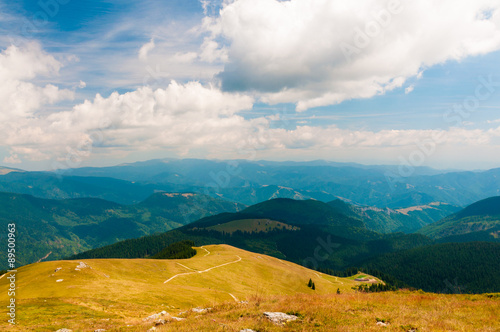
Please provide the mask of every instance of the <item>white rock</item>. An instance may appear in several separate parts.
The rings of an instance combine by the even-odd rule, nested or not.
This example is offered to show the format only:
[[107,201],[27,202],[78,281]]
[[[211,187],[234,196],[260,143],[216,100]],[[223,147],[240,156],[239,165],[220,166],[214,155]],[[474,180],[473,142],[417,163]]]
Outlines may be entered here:
[[60,329],[55,332],[73,332],[73,330],[64,328],[62,329]]
[[61,282],[65,279],[59,279],[57,280],[55,281],[57,282]]
[[378,326],[386,327],[390,324],[388,323],[386,323],[384,322],[380,321],[375,324]]
[[173,317],[175,316],[171,317],[171,320],[176,321],[180,321],[185,320],[185,318]]
[[167,314],[167,312],[166,311],[162,311],[162,312],[155,314],[152,315],[143,319],[145,321],[152,321],[160,319],[160,317],[161,317]]
[[283,325],[288,322],[291,321],[298,319],[298,317],[294,315],[290,315],[280,312],[264,312],[264,316],[265,316],[272,322],[277,325]]
[[80,269],[89,268],[89,266],[83,262],[80,262],[78,266],[75,268]]

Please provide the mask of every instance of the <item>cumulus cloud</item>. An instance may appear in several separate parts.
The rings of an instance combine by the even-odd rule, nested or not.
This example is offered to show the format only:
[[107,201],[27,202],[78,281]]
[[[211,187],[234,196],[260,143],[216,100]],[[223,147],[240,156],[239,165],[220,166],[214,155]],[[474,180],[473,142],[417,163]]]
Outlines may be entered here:
[[0,117],[1,122],[9,121],[13,121],[18,117],[26,117],[31,115],[45,105],[52,104],[62,100],[73,98],[73,92],[65,89],[61,90],[56,86],[51,84],[38,85],[31,82],[38,76],[56,76],[62,64],[53,57],[45,53],[37,43],[31,43],[23,47],[11,46],[4,50],[0,54],[0,101],[1,108]]
[[5,138],[11,152],[33,159],[56,158],[63,160],[69,156],[88,157],[91,152],[124,152],[160,149],[170,150],[180,154],[186,153],[192,149],[203,148],[233,149],[233,143],[244,139],[245,133],[249,133],[260,120],[247,121],[236,113],[253,107],[253,99],[244,95],[223,92],[211,86],[206,87],[197,82],[182,84],[173,81],[164,89],[153,89],[149,87],[142,87],[134,91],[123,94],[113,93],[107,98],[98,94],[93,100],[87,100],[69,110],[50,114],[45,117],[23,121],[23,126],[12,132]]
[[409,77],[419,77],[422,71],[431,66],[451,60],[460,60],[466,57],[488,53],[500,49],[500,2],[493,0],[465,0],[380,1],[372,0],[350,1],[330,0],[237,0],[227,2],[217,18],[207,17],[204,23],[205,30],[211,34],[202,47],[203,58],[210,60],[224,58],[226,62],[224,69],[218,76],[225,91],[255,91],[264,102],[273,103],[292,102],[297,103],[297,110],[302,111],[314,107],[335,104],[352,98],[368,98],[401,87]]
[[8,145],[12,155],[3,161],[13,162],[22,157],[36,160],[56,158],[60,161],[66,161],[65,166],[74,167],[80,165],[71,161],[90,157],[92,155],[126,153],[134,151],[169,151],[180,156],[188,156],[194,151],[203,151],[204,157],[231,158],[255,158],[259,152],[266,156],[292,155],[297,152],[316,158],[323,158],[337,151],[362,151],[366,149],[382,151],[415,147],[431,140],[437,145],[449,148],[479,146],[487,146],[500,137],[500,128],[486,130],[459,128],[452,128],[448,130],[383,130],[379,131],[342,129],[335,126],[315,127],[301,124],[293,129],[284,129],[279,115],[246,119],[238,113],[252,108],[254,100],[243,94],[224,92],[214,86],[205,86],[198,82],[180,83],[172,81],[165,89],[155,89],[144,87],[122,94],[116,92],[107,97],[99,95],[76,106],[69,110],[50,114],[44,117],[27,118],[1,138]]

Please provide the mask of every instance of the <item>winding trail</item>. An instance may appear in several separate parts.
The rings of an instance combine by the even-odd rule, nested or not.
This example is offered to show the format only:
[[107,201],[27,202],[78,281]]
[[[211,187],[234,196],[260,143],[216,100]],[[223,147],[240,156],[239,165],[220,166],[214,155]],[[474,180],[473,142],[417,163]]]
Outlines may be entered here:
[[239,256],[237,255],[235,256],[239,258],[237,260],[212,267],[202,271],[194,271],[193,269],[193,272],[181,273],[173,276],[164,282],[165,283],[167,283],[177,277],[183,275],[185,275],[197,273],[205,273],[210,271],[216,268],[222,267],[227,265],[236,263],[242,260],[243,259]]
[[205,250],[205,251],[208,253],[203,256],[204,257],[205,257],[209,255],[210,253],[206,248],[205,249],[204,246],[200,247],[200,248]]
[[192,271],[197,272],[197,271],[182,264],[179,263],[175,263],[187,269]]

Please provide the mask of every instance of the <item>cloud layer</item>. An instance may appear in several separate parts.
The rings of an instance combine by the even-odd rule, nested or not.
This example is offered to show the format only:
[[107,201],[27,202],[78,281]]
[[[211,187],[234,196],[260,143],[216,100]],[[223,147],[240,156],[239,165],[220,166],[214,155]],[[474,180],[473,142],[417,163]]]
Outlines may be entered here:
[[443,0],[438,2],[431,0],[409,1],[398,0],[382,1],[367,0],[357,1],[305,0],[279,1],[273,0],[236,0],[225,6],[217,19],[210,17],[205,20],[205,29],[211,33],[211,37],[205,41],[203,51],[206,59],[220,57],[226,61],[224,69],[218,76],[225,91],[255,91],[264,102],[275,103],[292,102],[297,104],[297,110],[302,111],[312,107],[330,105],[354,98],[368,98],[402,86],[408,78],[417,76],[422,70],[443,62],[491,52],[500,48],[500,2],[493,0]]
[[[130,56],[130,67],[153,70],[152,63],[157,60],[168,67],[165,73],[150,73],[133,86],[140,86],[128,92],[94,95],[72,106],[57,103],[74,99],[76,93],[50,82],[56,82],[63,64],[35,43],[5,48],[0,54],[0,141],[10,153],[3,162],[13,164],[22,160],[59,160],[57,166],[77,167],[82,159],[144,151],[169,151],[176,155],[221,158],[294,158],[299,155],[304,159],[336,159],[342,149],[344,156],[360,154],[378,157],[384,153],[396,161],[399,154],[421,149],[419,145],[433,142],[451,151],[458,147],[494,149],[500,143],[500,127],[489,129],[452,128],[447,130],[349,130],[332,125],[314,126],[299,122],[289,123],[278,114],[264,116],[251,113],[255,103],[295,103],[298,112],[355,98],[369,98],[403,86],[410,77],[419,78],[422,72],[436,64],[491,52],[500,48],[500,2],[491,0],[465,1],[398,1],[264,0],[227,0],[219,16],[213,12],[206,16],[201,29],[200,48],[197,53],[188,48],[173,54],[160,39],[148,39],[137,45]],[[206,81],[164,80],[178,70],[188,77],[196,77],[199,64],[205,64],[211,73],[220,65],[225,66],[211,84]],[[84,80],[78,87],[91,87],[94,82]],[[411,93],[416,85],[407,85],[402,93]],[[207,14],[210,3],[204,2]],[[166,49],[170,52],[168,56],[161,52]]]

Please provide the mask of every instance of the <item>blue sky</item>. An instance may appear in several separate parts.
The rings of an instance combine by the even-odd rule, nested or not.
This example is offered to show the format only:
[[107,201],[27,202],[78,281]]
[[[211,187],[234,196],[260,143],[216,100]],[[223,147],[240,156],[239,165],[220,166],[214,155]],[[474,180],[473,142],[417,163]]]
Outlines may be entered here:
[[[161,157],[235,159],[310,160],[321,159],[369,164],[395,164],[426,165],[438,168],[471,169],[500,167],[500,90],[500,25],[500,2],[491,0],[443,2],[367,1],[346,4],[341,1],[307,0],[150,1],[86,1],[62,0],[6,2],[0,0],[0,71],[4,93],[0,95],[2,129],[0,156],[4,166],[31,169],[108,165]],[[346,45],[356,52],[345,55]],[[494,82],[484,88],[484,81]]]

